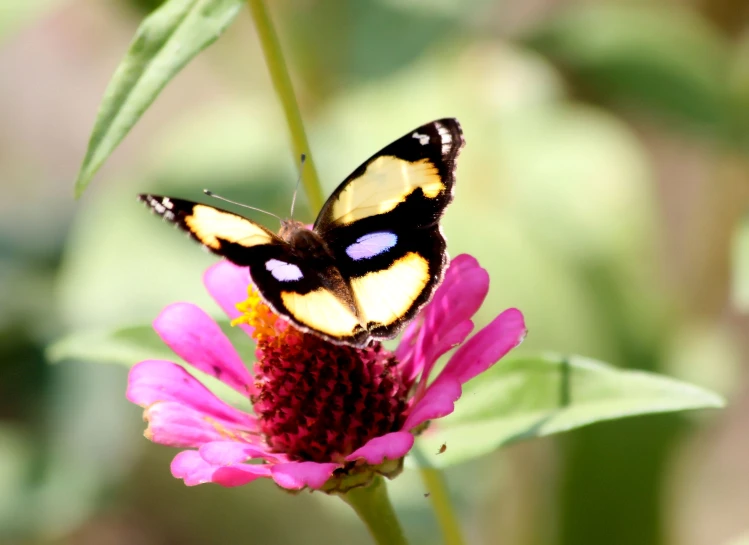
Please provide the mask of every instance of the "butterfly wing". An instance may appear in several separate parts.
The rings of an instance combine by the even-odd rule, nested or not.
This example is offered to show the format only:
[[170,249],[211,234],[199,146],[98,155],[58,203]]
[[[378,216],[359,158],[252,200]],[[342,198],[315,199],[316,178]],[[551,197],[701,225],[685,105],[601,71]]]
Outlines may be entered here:
[[137,197],[149,206],[152,211],[166,220],[177,225],[212,252],[225,257],[236,264],[246,266],[251,264],[258,250],[265,250],[269,246],[280,246],[285,243],[275,234],[266,228],[244,217],[210,206],[186,200],[150,194],[142,194]]
[[364,163],[336,189],[323,207],[314,227],[334,254],[338,269],[350,285],[363,322],[373,338],[388,338],[395,336],[430,298],[442,279],[448,260],[445,241],[438,223],[453,196],[456,160],[464,142],[460,126],[456,119],[442,119],[419,127],[387,146]]
[[413,217],[410,227],[423,227],[436,224],[453,196],[455,162],[464,143],[461,127],[456,119],[441,119],[421,126],[385,147],[356,169],[333,193],[324,205],[313,227],[322,236],[333,230],[365,219],[379,217],[383,220],[389,220],[388,214],[407,208]]
[[140,195],[139,199],[146,203],[154,212],[183,229],[208,249],[237,265],[249,267],[253,282],[264,300],[274,312],[287,318],[304,331],[313,330],[330,341],[361,345],[369,335],[362,325],[348,287],[338,271],[328,263],[318,263],[313,257],[307,258],[270,230],[248,219],[224,210],[186,200],[154,195]]

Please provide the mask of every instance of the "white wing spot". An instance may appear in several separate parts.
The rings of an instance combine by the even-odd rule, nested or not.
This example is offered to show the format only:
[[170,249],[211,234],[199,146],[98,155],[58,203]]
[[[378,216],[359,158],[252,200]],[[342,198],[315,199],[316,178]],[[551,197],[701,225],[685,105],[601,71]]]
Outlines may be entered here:
[[417,133],[419,132],[413,132],[412,137],[419,140],[419,143],[423,146],[428,145],[430,141],[430,137],[428,135]]
[[441,138],[442,144],[442,154],[445,155],[450,151],[452,143],[452,136],[449,131],[445,126],[441,124],[437,124],[436,127]]
[[304,276],[298,266],[275,259],[271,259],[266,262],[265,267],[275,279],[282,282],[299,280]]

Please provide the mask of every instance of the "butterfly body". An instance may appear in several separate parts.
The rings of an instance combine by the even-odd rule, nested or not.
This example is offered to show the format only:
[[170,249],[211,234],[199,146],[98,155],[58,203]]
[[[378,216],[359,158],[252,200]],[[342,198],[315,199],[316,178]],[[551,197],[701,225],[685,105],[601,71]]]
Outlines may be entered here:
[[190,201],[154,195],[139,196],[156,213],[179,226],[210,250],[241,266],[249,267],[252,279],[266,303],[278,314],[287,318],[298,328],[315,333],[333,342],[362,346],[373,340],[392,338],[426,304],[441,281],[448,258],[439,222],[453,195],[455,161],[463,144],[462,133],[456,119],[443,119],[420,127],[386,147],[363,164],[338,187],[324,205],[312,229],[295,220],[284,220],[278,235],[248,219],[223,210]]

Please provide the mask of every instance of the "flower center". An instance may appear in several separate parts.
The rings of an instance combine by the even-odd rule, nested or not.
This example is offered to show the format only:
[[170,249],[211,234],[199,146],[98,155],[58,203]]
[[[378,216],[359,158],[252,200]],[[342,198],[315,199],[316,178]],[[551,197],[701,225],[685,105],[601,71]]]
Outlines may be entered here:
[[330,343],[313,334],[301,332],[273,314],[250,287],[250,298],[238,306],[244,315],[234,321],[254,325],[257,342],[255,379],[258,392],[251,400],[269,445],[273,450],[287,454],[290,459],[321,462],[339,461],[371,439],[400,429],[404,423],[410,385],[402,377],[394,355],[377,343],[363,349]]

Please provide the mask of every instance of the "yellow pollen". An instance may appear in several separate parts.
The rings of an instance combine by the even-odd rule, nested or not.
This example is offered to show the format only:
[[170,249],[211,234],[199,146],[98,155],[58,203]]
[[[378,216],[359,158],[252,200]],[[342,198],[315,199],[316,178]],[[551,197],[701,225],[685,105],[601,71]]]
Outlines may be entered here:
[[247,324],[254,328],[252,335],[256,340],[260,340],[265,337],[279,335],[274,326],[278,318],[263,301],[258,292],[253,285],[248,285],[248,298],[244,301],[236,304],[236,308],[240,311],[241,315],[230,322],[232,326],[240,324]]

